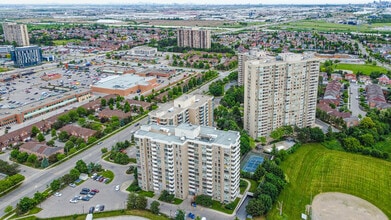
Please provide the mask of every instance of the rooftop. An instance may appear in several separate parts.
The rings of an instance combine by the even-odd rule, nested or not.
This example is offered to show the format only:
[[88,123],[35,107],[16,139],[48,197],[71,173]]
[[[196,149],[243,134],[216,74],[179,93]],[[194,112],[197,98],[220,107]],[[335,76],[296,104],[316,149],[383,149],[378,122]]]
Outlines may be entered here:
[[149,84],[149,80],[153,79],[153,77],[141,77],[137,75],[132,75],[128,74],[126,75],[120,75],[122,76],[116,75],[107,77],[102,79],[95,84],[94,87],[123,90],[126,89],[139,85],[147,85]]
[[239,142],[240,135],[239,132],[233,131],[226,131],[218,130],[213,127],[203,126],[187,124],[183,123],[175,127],[175,126],[148,125],[141,126],[140,130],[135,133],[135,137],[146,137],[150,138],[159,142],[165,142],[169,144],[173,144],[173,143],[181,145],[188,141],[196,142],[201,144],[214,145],[218,145],[225,148],[229,148]]

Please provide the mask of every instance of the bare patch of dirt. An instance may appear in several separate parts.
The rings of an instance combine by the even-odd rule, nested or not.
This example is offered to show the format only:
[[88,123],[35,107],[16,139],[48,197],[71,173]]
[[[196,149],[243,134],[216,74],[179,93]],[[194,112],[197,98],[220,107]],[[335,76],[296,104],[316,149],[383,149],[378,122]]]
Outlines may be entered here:
[[387,216],[378,208],[369,202],[358,197],[347,194],[334,192],[327,193],[322,193],[317,195],[314,199],[312,205],[312,220],[335,220],[339,219],[350,220],[388,220]]

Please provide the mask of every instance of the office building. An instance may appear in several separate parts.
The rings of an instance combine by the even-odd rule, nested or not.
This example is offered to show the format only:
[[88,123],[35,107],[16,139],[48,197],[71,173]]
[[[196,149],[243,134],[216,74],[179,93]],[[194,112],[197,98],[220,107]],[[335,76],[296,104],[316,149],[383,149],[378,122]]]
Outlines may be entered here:
[[177,33],[177,37],[178,47],[202,48],[207,48],[205,49],[211,48],[211,35],[210,30],[198,29],[178,29]]
[[254,60],[261,59],[266,57],[266,52],[261,50],[257,48],[253,48],[248,51],[243,53],[238,53],[238,85],[240,86],[244,85],[244,69],[245,65],[244,65],[247,60]]
[[11,58],[14,62],[14,65],[21,68],[26,67],[38,65],[42,63],[42,51],[40,47],[36,46],[28,46],[24,47],[17,47],[12,51],[11,52]]
[[189,195],[200,195],[202,194],[210,196],[215,200],[226,203],[234,201],[239,194],[240,164],[240,136],[239,132],[233,131],[220,131],[213,127],[194,125],[184,123],[177,126],[145,125],[134,134],[137,150],[138,184],[144,190],[149,191],[153,191],[158,194],[165,190],[181,199],[187,199]]
[[299,127],[303,127],[312,126],[315,122],[319,68],[319,61],[310,54],[301,54],[285,53],[275,57],[268,57],[258,60],[249,60],[245,62],[244,89],[244,127],[253,138],[263,136],[267,136],[275,129],[285,125],[295,125]]
[[4,37],[5,41],[7,41],[12,44],[14,42],[19,46],[30,46],[28,33],[27,29],[27,26],[23,24],[9,23],[3,23],[3,27]]
[[169,103],[163,106],[156,110],[149,113],[149,122],[154,124],[167,125],[178,125],[182,123],[189,123],[197,125],[213,126],[213,112],[214,106],[213,102],[214,96],[198,95],[184,95],[176,99],[175,99],[173,103]]

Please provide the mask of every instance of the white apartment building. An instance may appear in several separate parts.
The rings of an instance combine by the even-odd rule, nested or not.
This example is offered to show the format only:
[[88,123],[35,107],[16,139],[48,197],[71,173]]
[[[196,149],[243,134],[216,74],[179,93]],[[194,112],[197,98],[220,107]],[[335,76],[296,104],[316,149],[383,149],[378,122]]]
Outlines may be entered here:
[[209,126],[213,126],[213,111],[214,107],[213,96],[199,95],[184,95],[172,101],[174,103],[169,103],[160,107],[158,110],[153,111],[148,114],[150,123],[164,125],[178,125],[182,123],[189,123],[199,125]]
[[9,43],[16,42],[18,46],[30,46],[28,33],[27,29],[27,26],[23,24],[9,23],[3,23],[3,29],[5,41],[8,41]]
[[240,136],[239,132],[233,131],[222,131],[212,127],[187,124],[181,124],[177,126],[144,125],[134,134],[137,150],[138,184],[144,190],[153,191],[158,194],[165,190],[179,198],[186,199],[190,196],[198,195],[202,194],[211,196],[215,200],[227,203],[234,201],[239,194],[240,166]]
[[266,57],[266,52],[261,50],[257,48],[251,48],[248,52],[240,53],[238,55],[238,85],[240,86],[244,85],[245,66],[245,62],[248,60],[254,60],[261,59]]
[[274,130],[279,127],[286,125],[294,125],[301,127],[313,126],[315,122],[319,68],[319,61],[310,54],[303,54],[283,53],[276,57],[268,57],[258,60],[249,60],[245,62],[244,73],[244,88],[245,92],[244,97],[244,127],[253,138],[263,136],[267,136]]

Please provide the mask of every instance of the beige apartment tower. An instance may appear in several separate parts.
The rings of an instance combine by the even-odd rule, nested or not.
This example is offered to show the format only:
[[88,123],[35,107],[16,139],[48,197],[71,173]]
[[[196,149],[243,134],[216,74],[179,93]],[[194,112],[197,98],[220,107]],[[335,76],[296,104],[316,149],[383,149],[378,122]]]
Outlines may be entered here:
[[240,136],[239,132],[233,131],[221,131],[211,127],[186,124],[182,124],[177,126],[143,125],[134,135],[137,148],[137,154],[138,182],[140,187],[144,190],[149,191],[153,191],[158,194],[165,190],[181,199],[193,198],[193,196],[202,194],[211,196],[215,200],[227,203],[234,201],[239,194],[240,166]]
[[245,62],[248,60],[258,60],[266,57],[266,52],[261,50],[257,48],[252,48],[248,51],[243,53],[239,53],[238,56],[238,85],[240,86],[244,85],[245,66]]
[[178,125],[182,123],[189,123],[197,125],[213,126],[213,120],[214,98],[213,96],[199,95],[184,95],[176,99],[175,99],[173,103],[168,103],[162,106],[158,109],[149,113],[149,123],[155,124],[166,125]]
[[3,29],[5,41],[7,41],[11,43],[11,44],[15,41],[18,46],[28,46],[30,45],[28,33],[27,28],[27,26],[23,24],[9,23],[3,23]]
[[276,57],[266,57],[259,60],[249,60],[245,62],[244,73],[244,127],[253,138],[270,135],[271,132],[277,128],[286,125],[295,125],[299,127],[305,127],[312,126],[315,122],[319,68],[319,61],[310,54],[303,54],[283,53]]
[[200,29],[178,29],[177,32],[177,43],[178,47],[202,48],[206,49],[211,48],[211,34],[210,30]]

